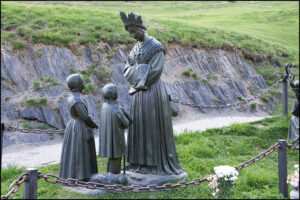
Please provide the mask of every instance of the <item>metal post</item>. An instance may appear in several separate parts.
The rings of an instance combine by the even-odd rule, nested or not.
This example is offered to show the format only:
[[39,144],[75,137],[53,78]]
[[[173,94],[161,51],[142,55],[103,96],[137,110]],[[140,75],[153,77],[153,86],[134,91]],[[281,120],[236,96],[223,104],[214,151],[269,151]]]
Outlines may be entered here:
[[283,94],[282,99],[283,111],[283,115],[287,115],[288,109],[288,94],[287,81],[287,77],[285,76],[281,77],[283,78],[283,83],[282,81],[283,85],[282,92]]
[[24,171],[27,173],[28,173],[28,181],[26,182],[24,182],[24,199],[37,199],[37,180],[38,170],[34,168],[28,168]]
[[286,147],[286,140],[278,140],[278,142],[280,145],[280,147],[278,149],[278,165],[279,183],[279,192],[286,198],[288,198],[288,193],[287,176],[287,164]]
[[2,153],[3,139],[3,133],[5,128],[4,123],[1,123],[1,172],[2,170]]

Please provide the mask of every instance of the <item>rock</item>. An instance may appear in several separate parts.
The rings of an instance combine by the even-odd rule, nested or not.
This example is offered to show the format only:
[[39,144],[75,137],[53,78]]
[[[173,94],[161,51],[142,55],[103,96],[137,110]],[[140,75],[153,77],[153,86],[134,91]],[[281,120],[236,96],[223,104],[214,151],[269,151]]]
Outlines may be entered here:
[[20,117],[20,113],[18,109],[18,105],[17,104],[7,103],[2,106],[1,107],[1,117],[3,120],[6,116],[6,118],[11,120],[14,119],[18,119]]
[[52,126],[53,126],[58,129],[62,129],[63,127],[62,123],[58,120],[58,115],[51,109],[47,107],[42,107],[42,111],[46,120],[46,123]]
[[34,120],[36,119],[37,120],[41,122],[45,122],[46,124],[46,120],[42,111],[41,108],[27,108],[20,111],[20,113],[21,117],[25,119]]
[[106,173],[97,173],[99,174],[94,174],[90,177],[89,182],[94,182],[106,184],[120,184],[124,185],[126,184],[128,180],[127,176],[122,173],[118,174]]
[[20,111],[20,114],[22,118],[32,120],[38,120],[38,121],[46,123],[58,129],[62,129],[63,127],[62,123],[58,121],[58,115],[51,109],[47,107],[43,107],[41,108],[27,108]]
[[67,85],[59,85],[52,87],[43,89],[40,93],[41,93],[41,96],[52,97],[59,96],[63,94],[66,90]]

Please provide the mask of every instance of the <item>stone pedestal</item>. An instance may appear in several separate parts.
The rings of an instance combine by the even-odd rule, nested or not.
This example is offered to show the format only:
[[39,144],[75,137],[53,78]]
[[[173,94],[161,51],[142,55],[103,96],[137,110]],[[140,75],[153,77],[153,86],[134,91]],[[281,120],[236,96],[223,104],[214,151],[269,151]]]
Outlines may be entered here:
[[166,183],[170,183],[174,181],[177,182],[184,180],[188,177],[188,174],[185,172],[182,173],[177,175],[163,175],[145,174],[141,174],[128,171],[126,171],[126,175],[128,179],[127,185],[135,185],[146,186],[151,184],[162,185]]
[[90,177],[89,182],[95,182],[110,185],[115,184],[119,184],[126,185],[126,184],[128,180],[127,176],[122,173],[122,174],[103,173],[97,173],[99,174],[94,174]]
[[[185,172],[175,175],[163,175],[145,174],[141,174],[133,172],[127,171],[126,170],[126,174],[119,174],[105,173],[93,174],[89,180],[89,182],[93,182],[105,184],[110,185],[119,184],[128,186],[135,185],[146,186],[152,184],[158,185],[162,185],[166,183],[178,182],[184,180],[188,177],[188,174]],[[95,196],[101,194],[105,194],[108,192],[105,190],[90,189],[79,187],[73,187],[61,186],[65,189],[66,189],[84,194],[94,195]]]

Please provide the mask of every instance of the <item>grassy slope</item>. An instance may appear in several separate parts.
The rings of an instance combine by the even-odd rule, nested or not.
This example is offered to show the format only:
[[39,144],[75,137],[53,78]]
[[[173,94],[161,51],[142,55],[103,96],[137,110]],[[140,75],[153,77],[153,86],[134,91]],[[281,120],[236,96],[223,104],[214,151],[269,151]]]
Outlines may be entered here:
[[[287,137],[288,126],[290,117],[277,116],[275,117],[256,122],[244,124],[236,124],[223,128],[210,129],[200,133],[198,132],[188,133],[175,136],[176,145],[178,156],[182,166],[189,175],[188,182],[195,178],[202,178],[209,174],[213,174],[213,167],[220,165],[226,165],[235,166],[257,155],[264,150],[273,145],[280,139]],[[278,178],[277,153],[275,152],[262,160],[246,168],[241,170],[235,191],[232,198],[281,198],[278,189]],[[43,180],[38,180],[38,198],[93,198],[97,199],[101,198],[158,198],[162,199],[171,198],[212,198],[210,189],[207,183],[197,186],[190,186],[185,189],[175,189],[169,192],[143,193],[136,193],[126,192],[121,194],[111,193],[94,197],[87,195],[81,195],[61,189],[58,184],[55,185],[47,183]],[[2,171],[1,176],[1,194],[7,194],[10,183],[18,177],[23,172],[25,168],[18,169],[13,167]],[[288,168],[288,174],[293,173],[293,165],[299,162],[299,152],[287,150]],[[58,176],[59,164],[37,168],[44,174],[50,173]],[[105,172],[106,168],[106,159],[98,158],[99,167],[99,172]],[[15,198],[20,198],[23,193],[23,185],[19,192],[14,195]],[[257,128],[258,123],[263,128]]]
[[[231,46],[247,50],[255,55],[259,55],[271,53],[283,63],[288,62],[299,63],[299,6],[299,2],[240,2],[232,3],[226,1],[222,2],[108,2],[45,2],[25,4],[24,3],[2,2],[1,30],[3,35],[1,39],[8,41],[11,30],[17,31],[23,35],[21,40],[40,42],[48,44],[61,45],[72,47],[77,44],[97,43],[101,40],[113,44],[134,42],[125,31],[119,16],[120,9],[126,12],[133,11],[142,14],[150,35],[165,43],[172,41],[177,41],[197,47],[202,46],[216,47]],[[283,52],[289,53],[290,57],[286,58],[278,56]],[[37,4],[44,4],[43,7]]]

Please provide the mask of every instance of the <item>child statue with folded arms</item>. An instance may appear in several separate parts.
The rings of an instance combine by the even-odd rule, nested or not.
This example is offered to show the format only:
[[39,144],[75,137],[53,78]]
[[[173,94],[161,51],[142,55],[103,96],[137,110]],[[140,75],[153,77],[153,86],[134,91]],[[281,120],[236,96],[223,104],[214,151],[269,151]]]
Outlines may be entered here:
[[121,160],[122,156],[124,156],[126,148],[124,132],[124,128],[128,128],[132,120],[128,112],[126,112],[123,108],[118,106],[117,101],[118,95],[116,86],[111,83],[104,86],[102,90],[104,101],[102,105],[100,117],[100,124],[99,147],[99,156],[108,158],[107,172],[114,174],[119,174],[121,170]]

